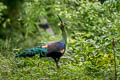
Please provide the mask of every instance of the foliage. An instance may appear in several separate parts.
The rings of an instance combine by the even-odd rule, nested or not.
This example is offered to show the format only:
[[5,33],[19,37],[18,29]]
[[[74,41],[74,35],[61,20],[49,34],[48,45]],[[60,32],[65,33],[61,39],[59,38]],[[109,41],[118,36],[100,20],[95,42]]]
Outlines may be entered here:
[[[120,31],[120,5],[120,1],[118,0],[108,0],[101,4],[97,1],[95,2],[91,2],[87,0],[83,0],[79,1],[75,0],[60,0],[62,1],[56,0],[55,1],[49,0],[48,2],[45,0],[34,0],[30,1],[24,2],[23,7],[20,13],[20,15],[17,19],[20,24],[19,28],[14,28],[13,32],[10,32],[12,36],[8,38],[2,39],[4,38],[0,38],[0,72],[1,76],[0,79],[6,79],[17,80],[15,79],[24,80],[33,80],[40,79],[40,80],[44,79],[49,80],[49,79],[53,80],[57,79],[59,80],[64,79],[69,80],[73,79],[86,80],[91,80],[95,79],[100,80],[110,80],[114,79],[114,55],[112,49],[112,40],[114,37],[115,41],[115,50],[117,57],[117,69],[118,79],[120,79],[120,73],[119,69],[120,63],[119,58],[120,60],[120,47],[119,49],[120,41],[120,35],[119,37]],[[61,60],[60,63],[61,68],[62,69],[58,70],[55,69],[55,65],[52,59],[50,58],[44,58],[40,59],[36,56],[32,58],[28,58],[26,59],[22,58],[18,59],[14,59],[15,53],[16,50],[20,49],[24,49],[32,47],[54,40],[58,40],[61,36],[56,36],[52,37],[42,29],[40,27],[40,31],[38,31],[36,27],[41,23],[41,20],[43,16],[47,16],[46,17],[51,25],[56,34],[59,35],[60,31],[58,29],[59,22],[57,16],[56,17],[57,14],[61,16],[68,24],[66,28],[66,29],[68,33],[69,41],[68,39],[67,51],[65,55]],[[0,25],[5,25],[0,31],[4,30],[2,31],[10,30],[7,25],[9,25],[11,18],[7,18],[3,24],[2,22],[5,18],[1,15],[4,15],[4,9],[7,9],[7,6],[3,5],[3,3],[0,3]],[[5,37],[5,34],[1,34],[4,35]],[[5,28],[7,29],[2,29]],[[25,35],[22,34],[24,33]]]

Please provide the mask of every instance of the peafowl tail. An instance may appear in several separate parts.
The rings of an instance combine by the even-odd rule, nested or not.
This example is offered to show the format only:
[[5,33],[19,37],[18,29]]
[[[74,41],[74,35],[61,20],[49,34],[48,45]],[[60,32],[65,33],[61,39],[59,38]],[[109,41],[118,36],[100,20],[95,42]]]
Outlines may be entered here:
[[16,54],[15,58],[22,57],[31,57],[37,55],[35,54],[39,54],[43,56],[46,56],[47,50],[48,49],[42,48],[39,46],[31,49],[25,50],[23,50],[18,53],[22,53],[17,55]]

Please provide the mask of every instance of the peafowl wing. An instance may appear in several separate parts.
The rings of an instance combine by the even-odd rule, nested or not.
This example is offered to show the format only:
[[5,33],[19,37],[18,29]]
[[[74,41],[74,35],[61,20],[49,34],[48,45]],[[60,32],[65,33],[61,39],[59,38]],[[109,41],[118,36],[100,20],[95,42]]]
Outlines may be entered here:
[[[66,45],[62,42],[58,41],[52,41],[54,42],[50,42],[47,44],[42,46],[42,48],[46,48],[48,53],[47,52],[47,57],[58,58],[62,56],[64,54]],[[41,57],[42,57],[42,56],[41,55]]]

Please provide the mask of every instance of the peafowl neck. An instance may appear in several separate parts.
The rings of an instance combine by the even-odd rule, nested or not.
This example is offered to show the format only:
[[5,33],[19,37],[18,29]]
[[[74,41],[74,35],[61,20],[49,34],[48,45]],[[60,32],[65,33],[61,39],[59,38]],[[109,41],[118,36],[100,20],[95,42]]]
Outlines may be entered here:
[[61,41],[65,43],[66,45],[67,43],[67,36],[66,32],[64,28],[61,28],[62,32],[62,40]]

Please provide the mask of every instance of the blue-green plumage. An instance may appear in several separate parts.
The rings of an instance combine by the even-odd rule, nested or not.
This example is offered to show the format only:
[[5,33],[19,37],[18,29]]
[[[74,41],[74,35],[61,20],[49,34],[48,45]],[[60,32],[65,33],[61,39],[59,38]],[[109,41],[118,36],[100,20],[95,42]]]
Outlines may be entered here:
[[31,57],[36,55],[34,54],[40,54],[44,56],[47,54],[47,49],[43,48],[42,49],[39,45],[38,47],[32,48],[33,49],[23,50],[18,53],[22,53],[15,56],[16,58],[21,57]]
[[59,60],[61,56],[65,53],[67,41],[67,37],[64,27],[66,24],[66,23],[62,21],[60,17],[58,15],[60,22],[61,20],[61,24],[60,28],[62,32],[62,39],[58,41],[48,42],[50,43],[40,46],[36,47],[31,49],[25,50],[20,51],[20,54],[19,54],[15,56],[16,58],[21,57],[31,57],[37,55],[35,54],[39,54],[41,58],[42,57],[52,57],[54,60],[56,64],[57,68],[59,68],[58,63]]

